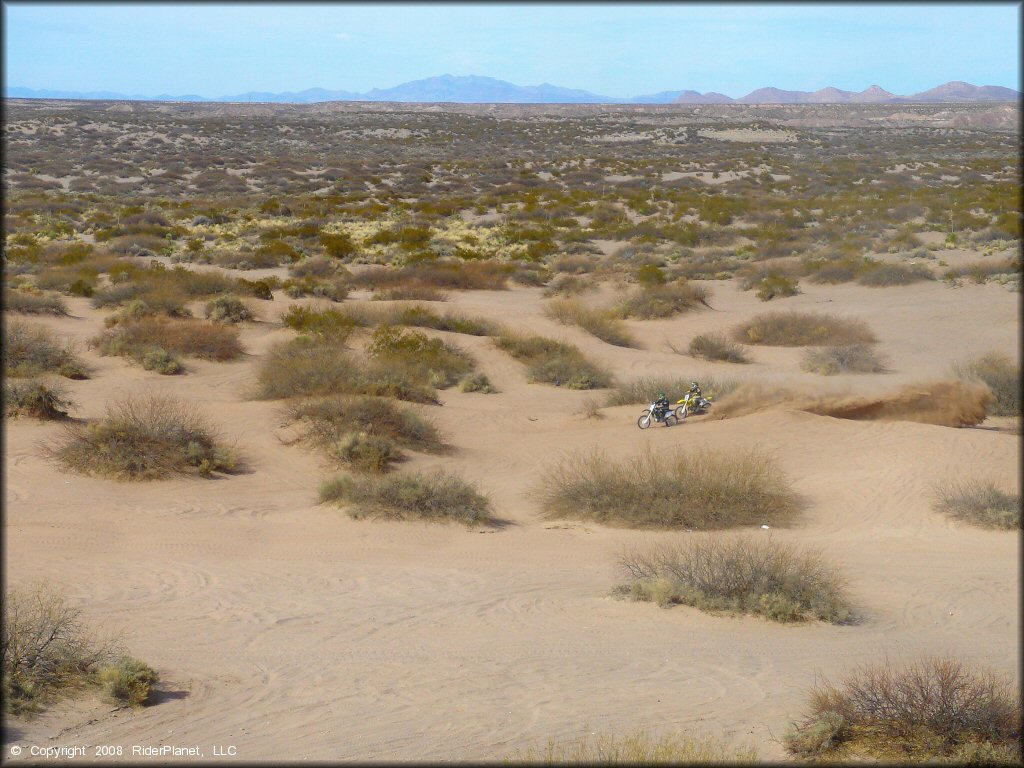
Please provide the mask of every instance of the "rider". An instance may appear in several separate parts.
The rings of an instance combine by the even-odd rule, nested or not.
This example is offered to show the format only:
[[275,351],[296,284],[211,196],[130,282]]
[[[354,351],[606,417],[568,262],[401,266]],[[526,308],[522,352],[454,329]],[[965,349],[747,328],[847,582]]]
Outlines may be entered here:
[[656,417],[660,418],[666,414],[670,406],[669,400],[668,399],[664,392],[659,392],[654,403],[656,413]]
[[703,396],[702,392],[697,382],[693,381],[690,386],[688,393],[691,397],[691,401],[695,403],[699,403]]

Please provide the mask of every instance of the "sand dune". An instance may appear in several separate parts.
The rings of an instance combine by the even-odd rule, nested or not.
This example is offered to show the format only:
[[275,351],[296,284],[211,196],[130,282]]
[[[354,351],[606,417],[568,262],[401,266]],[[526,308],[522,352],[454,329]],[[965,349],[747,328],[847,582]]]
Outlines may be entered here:
[[[765,309],[750,293],[716,282],[710,309],[666,321],[630,322],[646,349],[619,349],[544,317],[537,289],[452,294],[458,309],[573,342],[624,379],[644,375],[732,375],[750,383],[716,405],[714,418],[696,417],[675,428],[636,429],[640,405],[604,409],[604,419],[586,419],[577,412],[592,394],[527,383],[521,366],[482,338],[441,334],[472,353],[501,393],[489,395],[444,391],[441,407],[423,407],[455,446],[452,456],[413,455],[407,470],[453,467],[490,494],[505,528],[483,529],[350,520],[340,509],[315,505],[317,483],[331,471],[314,451],[281,443],[281,404],[245,399],[256,364],[272,342],[291,335],[274,322],[289,301],[256,304],[263,321],[245,326],[242,337],[248,356],[228,364],[186,361],[186,376],[162,377],[85,350],[94,378],[67,383],[79,418],[96,417],[115,392],[169,391],[191,399],[246,458],[248,472],[218,480],[181,479],[135,484],[64,474],[40,456],[39,442],[57,437],[62,426],[21,420],[8,424],[5,465],[7,576],[12,587],[44,578],[64,588],[92,623],[123,633],[132,653],[158,668],[167,682],[161,704],[138,711],[116,710],[92,698],[66,702],[39,718],[11,723],[10,744],[181,744],[234,745],[241,760],[478,760],[589,731],[694,729],[757,745],[763,759],[783,758],[779,739],[817,676],[839,674],[854,662],[948,652],[1017,675],[1019,536],[956,524],[931,510],[930,487],[944,477],[984,476],[1016,491],[1019,438],[983,428],[951,428],[978,422],[985,394],[944,380],[952,362],[983,350],[1016,354],[1019,297],[991,284],[953,290],[935,283],[881,291],[853,286],[809,286],[784,308],[821,309],[867,319],[893,363],[891,374],[824,379],[799,371],[799,350],[753,348],[749,367],[703,362],[667,351],[662,342],[729,328]],[[653,450],[725,448],[754,444],[774,454],[803,499],[804,511],[792,526],[779,529],[766,509],[764,535],[820,547],[846,574],[865,621],[855,626],[792,626],[615,600],[616,556],[624,547],[653,538],[683,536],[544,521],[530,493],[542,469],[560,455],[599,446],[615,457]],[[72,317],[43,320],[61,334],[82,341],[102,330],[102,314],[73,298]],[[814,396],[828,387],[844,395]]]

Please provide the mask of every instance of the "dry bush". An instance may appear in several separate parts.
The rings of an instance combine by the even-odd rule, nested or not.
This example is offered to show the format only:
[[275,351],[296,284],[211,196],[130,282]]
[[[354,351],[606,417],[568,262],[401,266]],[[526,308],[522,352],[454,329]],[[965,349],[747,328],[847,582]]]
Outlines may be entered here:
[[804,371],[826,375],[834,375],[842,373],[882,373],[886,371],[884,359],[865,344],[846,345],[809,349],[804,352],[800,365]]
[[637,344],[623,324],[612,311],[592,308],[575,299],[555,299],[548,302],[544,310],[547,316],[565,325],[577,325],[592,335],[611,345],[636,348]]
[[542,293],[545,297],[577,295],[595,289],[597,284],[593,277],[564,274],[555,276],[547,285]]
[[551,383],[573,389],[597,389],[611,386],[613,379],[609,372],[586,359],[576,346],[538,336],[525,336],[509,333],[505,333],[495,338],[496,345],[527,366],[528,381]]
[[438,330],[476,336],[489,336],[497,334],[499,330],[498,326],[491,321],[480,318],[472,318],[453,312],[448,312],[442,315],[435,312],[431,308],[415,305],[400,309],[390,322],[394,324],[418,327],[428,327]]
[[853,622],[853,611],[841,576],[837,570],[825,564],[820,553],[765,538],[740,536],[694,540],[681,544],[663,544],[643,550],[630,551],[620,557],[619,564],[627,583],[617,588],[615,593],[637,600],[652,601],[663,607],[681,603],[712,612],[753,613],[778,622],[817,620],[840,624]]
[[251,310],[236,296],[225,295],[218,297],[205,305],[205,315],[207,319],[220,322],[235,323],[254,320],[254,316]]
[[108,698],[117,703],[121,703],[138,708],[150,703],[154,689],[159,680],[158,673],[142,661],[124,655],[114,663],[101,668],[98,672],[97,678]]
[[3,347],[0,351],[4,373],[11,377],[30,377],[45,373],[57,373],[67,378],[76,379],[88,379],[88,372],[84,364],[76,355],[72,347],[61,343],[48,327],[30,324],[20,320],[12,320],[4,324]]
[[977,284],[982,284],[991,277],[1004,274],[1019,274],[1021,270],[1020,262],[1010,259],[1006,259],[1001,261],[975,262],[957,267],[948,268],[942,275],[944,280],[951,281],[966,278]]
[[92,341],[103,355],[123,356],[142,362],[148,353],[161,350],[168,355],[186,355],[214,361],[225,361],[234,359],[242,354],[238,331],[219,323],[159,316],[144,316],[139,319],[124,321]]
[[82,689],[90,683],[98,670],[112,655],[112,644],[92,638],[81,620],[81,612],[70,606],[63,596],[42,585],[23,592],[7,592],[3,603],[2,638],[0,653],[2,657],[4,711],[15,713],[35,711],[52,698]]
[[568,743],[549,742],[544,748],[531,747],[516,751],[506,761],[517,764],[552,765],[648,765],[753,764],[758,762],[757,750],[752,747],[737,747],[709,736],[693,736],[682,734],[665,734],[657,737],[640,730],[623,737],[602,733],[593,738],[589,734]]
[[69,424],[61,441],[46,447],[46,454],[63,468],[78,473],[113,477],[122,480],[148,480],[164,478],[176,473],[197,473],[205,477],[217,472],[233,472],[239,470],[239,460],[232,449],[224,445],[191,404],[168,395],[153,394],[142,396],[127,396],[108,404],[104,418],[98,422]]
[[970,479],[965,481],[950,480],[939,483],[934,487],[933,494],[937,509],[955,519],[983,527],[1002,529],[1020,529],[1022,524],[1021,494],[1011,494],[1003,492],[994,482],[977,479]]
[[313,277],[304,277],[299,279],[289,279],[282,284],[286,295],[295,299],[305,297],[323,298],[336,302],[341,302],[348,296],[349,288],[345,279],[339,278],[322,279]]
[[797,500],[788,480],[770,457],[754,450],[739,451],[696,451],[666,455],[644,453],[630,459],[614,461],[598,451],[559,462],[544,474],[538,493],[546,517],[590,520],[616,526],[639,528],[715,529],[771,521],[776,524],[790,518],[797,508]]
[[960,379],[980,381],[989,387],[995,398],[990,407],[990,413],[999,416],[1021,416],[1021,380],[1020,367],[1004,354],[991,352],[965,362],[954,364],[954,372]]
[[343,344],[361,323],[349,313],[333,309],[319,310],[298,305],[291,305],[281,318],[284,325],[302,334],[324,338],[329,338],[338,344]]
[[350,273],[336,260],[322,256],[312,256],[296,263],[289,267],[289,275],[297,279],[310,278],[329,278],[341,276],[349,277]]
[[762,279],[758,285],[758,289],[756,293],[757,298],[763,301],[768,301],[778,297],[788,297],[796,295],[800,293],[797,281],[781,275],[772,274]]
[[927,266],[921,264],[909,265],[884,263],[862,272],[856,281],[860,284],[871,287],[885,287],[906,285],[927,280],[934,280],[935,276]]
[[359,433],[385,438],[400,446],[424,452],[438,452],[444,449],[444,443],[433,423],[409,409],[401,408],[386,400],[372,397],[337,397],[292,402],[286,409],[290,420],[301,421],[306,428],[305,438],[315,445],[326,449],[348,434]]
[[401,329],[395,326],[381,325],[374,331],[370,343],[366,349],[367,354],[378,368],[390,372],[402,380],[439,388],[450,387],[475,368],[475,362],[467,353],[438,339],[431,339],[421,332]]
[[491,502],[471,484],[451,473],[436,473],[428,475],[394,475],[381,478],[362,478],[340,477],[326,482],[320,487],[319,502],[346,503],[349,507],[348,514],[355,519],[371,518],[404,520],[419,519],[430,521],[455,521],[473,525],[493,523]]
[[3,387],[4,409],[5,417],[9,418],[22,416],[45,420],[61,420],[66,418],[68,411],[73,404],[67,397],[63,389],[55,385],[30,380],[28,381],[5,381]]
[[372,296],[373,300],[388,301],[447,301],[448,297],[444,292],[428,285],[404,285],[376,290]]
[[902,762],[945,761],[1019,765],[1021,757],[1021,702],[1019,692],[1010,680],[986,669],[974,668],[955,658],[925,657],[897,668],[887,662],[859,666],[838,685],[825,681],[812,690],[807,714],[783,739],[788,750],[799,757],[847,760],[862,759]]
[[481,372],[466,374],[459,382],[459,389],[463,392],[475,392],[483,394],[492,394],[497,392],[485,374]]
[[583,401],[580,412],[579,413],[586,418],[601,419],[605,418],[605,414],[600,411],[601,405],[595,398],[589,397]]
[[606,406],[617,406],[652,402],[657,392],[664,392],[673,403],[687,392],[692,381],[698,380],[705,397],[716,398],[727,394],[735,389],[739,382],[729,379],[719,379],[715,377],[704,376],[699,378],[695,377],[642,377],[619,385],[608,395]]
[[623,318],[652,319],[671,317],[699,306],[707,306],[708,292],[704,287],[685,282],[674,282],[661,285],[653,284],[642,287],[622,302],[617,309],[618,314]]
[[691,341],[688,348],[689,354],[702,359],[714,361],[721,361],[733,363],[749,363],[750,361],[744,349],[739,345],[734,343],[720,333],[710,333],[696,336]]
[[5,288],[3,298],[5,311],[26,314],[45,314],[57,316],[64,316],[68,314],[67,306],[60,296],[48,293],[38,293],[15,289]]
[[834,316],[794,311],[761,314],[733,329],[732,337],[742,343],[772,346],[831,346],[875,343],[877,339],[867,326],[861,321]]

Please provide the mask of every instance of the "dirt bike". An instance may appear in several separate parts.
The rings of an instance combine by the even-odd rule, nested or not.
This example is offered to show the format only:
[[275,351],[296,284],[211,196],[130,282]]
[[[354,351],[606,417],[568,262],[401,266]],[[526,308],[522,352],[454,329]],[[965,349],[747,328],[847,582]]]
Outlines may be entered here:
[[683,421],[689,415],[700,415],[706,413],[712,404],[710,398],[699,397],[693,393],[688,392],[681,400],[677,401],[677,406],[674,411],[677,421]]
[[662,409],[658,407],[656,403],[651,403],[648,409],[644,410],[637,422],[639,429],[646,429],[656,422],[660,422],[665,424],[665,426],[672,426],[678,423],[679,420],[675,412],[668,408]]

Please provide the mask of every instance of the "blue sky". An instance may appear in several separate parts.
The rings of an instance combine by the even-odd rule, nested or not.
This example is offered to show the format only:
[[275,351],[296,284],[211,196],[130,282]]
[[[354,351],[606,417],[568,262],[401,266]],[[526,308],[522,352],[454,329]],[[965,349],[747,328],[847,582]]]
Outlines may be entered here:
[[200,4],[69,5],[5,2],[5,77],[7,86],[85,91],[104,90],[150,95],[190,93],[213,97],[255,90],[275,92],[320,87],[360,92],[444,73],[485,75],[527,86],[545,82],[620,97],[683,89],[718,91],[737,98],[762,85],[807,91],[830,85],[856,91],[875,83],[897,94],[910,94],[953,80],[1018,88],[1019,4],[810,5],[728,4],[357,5]]

